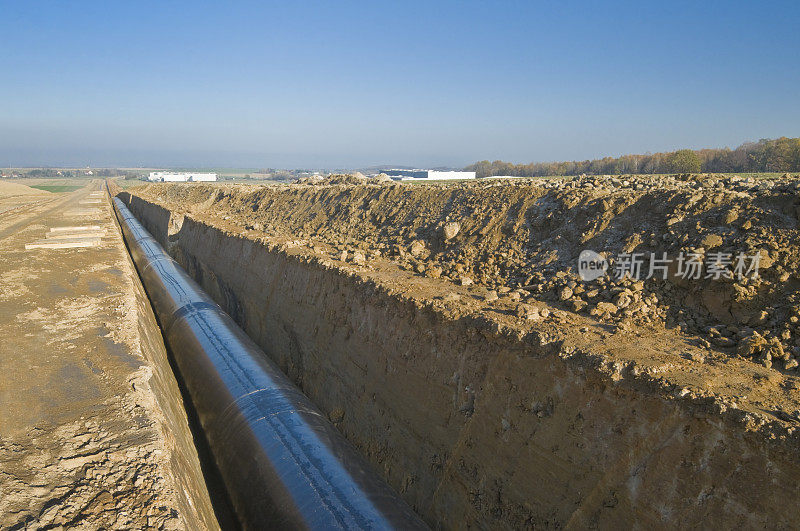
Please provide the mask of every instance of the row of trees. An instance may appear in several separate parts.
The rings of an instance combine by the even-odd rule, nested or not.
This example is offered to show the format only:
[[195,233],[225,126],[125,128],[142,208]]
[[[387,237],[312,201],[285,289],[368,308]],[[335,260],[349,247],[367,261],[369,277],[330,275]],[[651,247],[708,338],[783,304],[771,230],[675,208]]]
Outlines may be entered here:
[[782,137],[774,140],[764,139],[757,142],[745,143],[733,150],[728,148],[695,150],[684,149],[672,152],[638,155],[625,155],[617,158],[611,157],[593,160],[543,163],[517,164],[500,161],[481,161],[467,167],[465,171],[475,171],[478,177],[497,175],[529,176],[574,175],[584,174],[599,175],[676,173],[719,173],[732,172],[743,173],[766,172],[789,172],[800,171],[800,138],[790,138]]
[[[47,168],[36,168],[28,170],[19,170],[19,178],[79,178],[89,175],[88,170],[78,169],[74,170]],[[138,176],[137,172],[110,168],[95,168],[91,170],[91,176],[104,177],[114,177],[135,178]]]

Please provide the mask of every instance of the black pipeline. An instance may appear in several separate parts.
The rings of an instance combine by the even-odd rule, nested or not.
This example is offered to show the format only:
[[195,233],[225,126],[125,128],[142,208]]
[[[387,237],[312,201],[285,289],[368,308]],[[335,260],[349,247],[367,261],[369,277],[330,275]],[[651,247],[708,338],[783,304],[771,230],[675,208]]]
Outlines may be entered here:
[[369,466],[336,429],[220,307],[214,303],[143,227],[119,198],[113,202],[129,250],[195,408],[237,515],[245,528],[374,529],[426,529],[425,525],[411,509]]

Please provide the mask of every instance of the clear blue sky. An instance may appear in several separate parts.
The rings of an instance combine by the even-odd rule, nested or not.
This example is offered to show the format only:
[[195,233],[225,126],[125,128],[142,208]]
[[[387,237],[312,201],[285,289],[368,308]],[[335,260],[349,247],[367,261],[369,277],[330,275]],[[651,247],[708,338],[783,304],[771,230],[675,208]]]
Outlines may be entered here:
[[361,167],[375,164],[440,165],[461,166],[484,158],[521,162],[578,159],[681,148],[735,146],[746,140],[800,135],[800,5],[799,1],[541,2],[413,1],[239,2],[0,1],[0,165]]

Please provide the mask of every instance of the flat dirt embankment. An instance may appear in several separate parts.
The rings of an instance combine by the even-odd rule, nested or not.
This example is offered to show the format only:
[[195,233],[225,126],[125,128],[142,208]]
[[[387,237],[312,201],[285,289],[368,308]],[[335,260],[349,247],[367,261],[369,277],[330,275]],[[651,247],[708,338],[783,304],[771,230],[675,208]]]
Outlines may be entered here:
[[[84,182],[85,188],[69,194],[53,194],[0,183],[0,206],[17,197],[25,198],[16,209],[0,217],[0,422],[0,529],[219,529],[181,398],[155,318],[122,241],[102,181]],[[86,242],[85,234],[94,234],[98,237]]]
[[[791,501],[798,497],[800,396],[798,389],[798,189],[796,181],[680,178],[594,179],[419,185],[365,182],[347,176],[314,185],[266,186],[147,185],[121,194],[141,221],[335,423],[385,477],[429,522],[452,528],[463,526],[546,527],[702,525],[795,527],[800,521]],[[616,279],[609,275],[587,283],[576,276],[577,257],[583,248],[604,252],[662,252],[673,258],[685,249],[708,259],[711,252],[758,254],[762,262],[759,278]]]

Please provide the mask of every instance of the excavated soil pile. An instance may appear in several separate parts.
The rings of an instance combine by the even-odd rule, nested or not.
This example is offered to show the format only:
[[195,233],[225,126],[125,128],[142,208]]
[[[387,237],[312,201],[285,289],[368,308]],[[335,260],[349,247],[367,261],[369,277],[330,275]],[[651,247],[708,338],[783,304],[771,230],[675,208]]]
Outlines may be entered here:
[[[445,525],[558,526],[645,523],[699,524],[710,518],[733,525],[799,525],[798,517],[788,501],[800,495],[797,426],[800,421],[797,362],[800,357],[800,296],[798,279],[800,184],[794,179],[763,180],[685,175],[657,177],[525,180],[423,185],[374,181],[350,175],[281,186],[207,185],[150,185],[122,194],[146,226],[339,426],[407,500],[432,523]],[[596,280],[581,280],[577,262],[583,250],[594,250],[608,260],[608,272]],[[643,257],[639,278],[619,277],[627,258]],[[699,275],[685,274],[691,261],[703,264]],[[662,260],[649,279],[651,255]]]
[[4,181],[0,181],[0,196],[4,197],[21,196],[47,196],[52,195],[51,192],[34,188],[21,184]]

